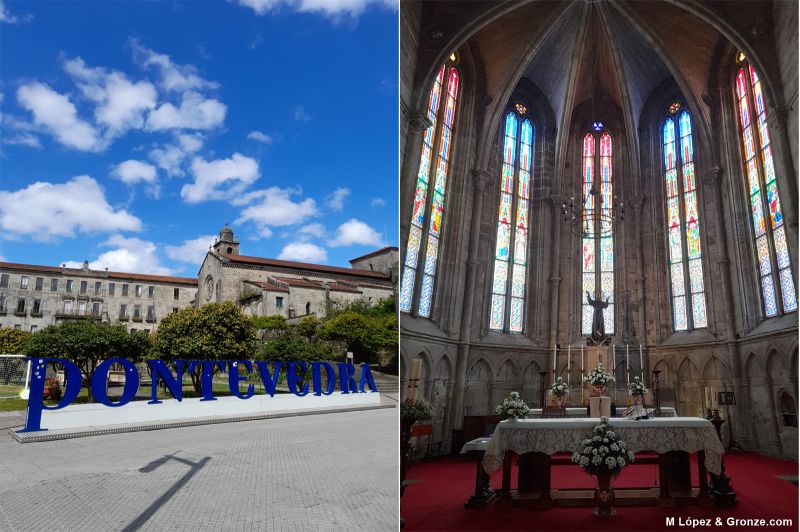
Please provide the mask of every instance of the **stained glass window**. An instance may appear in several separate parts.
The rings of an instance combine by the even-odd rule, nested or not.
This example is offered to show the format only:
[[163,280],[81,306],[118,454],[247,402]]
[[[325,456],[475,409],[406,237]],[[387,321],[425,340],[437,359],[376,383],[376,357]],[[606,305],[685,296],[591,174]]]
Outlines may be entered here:
[[[695,170],[694,165],[691,116],[684,109],[675,119],[668,117],[665,121],[662,129],[665,184],[668,259],[672,297],[672,309],[673,327],[676,332],[707,327],[706,305],[701,254],[700,227]],[[677,102],[669,106],[668,113],[675,114],[674,107]]]
[[[583,238],[581,243],[582,249],[582,288],[581,297],[582,303],[581,326],[582,334],[588,335],[592,334],[593,309],[587,302],[586,291],[595,299],[599,298],[610,303],[604,311],[605,333],[614,334],[614,249],[612,220],[614,207],[613,183],[612,138],[608,132],[604,132],[597,138],[590,132],[583,138],[582,157]],[[599,158],[595,151],[599,140]]]
[[[532,165],[534,129],[531,121],[511,111],[506,115],[503,145],[503,163],[501,173],[498,219],[489,320],[489,329],[501,331],[523,332],[524,306],[526,290],[527,250],[528,245],[530,185]],[[518,103],[514,108],[523,116],[527,109]]]
[[[760,80],[752,66],[744,65],[738,70],[735,82],[746,175],[745,183],[748,192],[755,245],[755,256],[763,305],[763,313],[766,318],[776,316],[781,308],[784,313],[797,311],[797,299],[787,245],[783,215],[777,183],[771,143],[766,117],[766,106]],[[741,55],[740,63],[745,63],[745,58]]]
[[409,234],[400,287],[399,304],[401,312],[410,312],[413,305],[417,281],[421,284],[417,305],[418,315],[429,318],[436,275],[443,219],[446,205],[446,189],[458,92],[459,76],[456,68],[449,68],[445,65],[440,70],[435,80],[429,96],[427,114],[430,125],[424,132],[416,187],[414,196]]

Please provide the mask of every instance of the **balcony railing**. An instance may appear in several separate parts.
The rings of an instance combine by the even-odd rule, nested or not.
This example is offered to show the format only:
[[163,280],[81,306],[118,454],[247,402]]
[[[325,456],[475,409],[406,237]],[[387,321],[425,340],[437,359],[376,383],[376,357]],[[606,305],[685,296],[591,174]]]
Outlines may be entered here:
[[99,311],[95,312],[89,309],[82,311],[76,309],[72,309],[66,310],[62,308],[56,312],[56,319],[87,318],[100,319],[101,316]]

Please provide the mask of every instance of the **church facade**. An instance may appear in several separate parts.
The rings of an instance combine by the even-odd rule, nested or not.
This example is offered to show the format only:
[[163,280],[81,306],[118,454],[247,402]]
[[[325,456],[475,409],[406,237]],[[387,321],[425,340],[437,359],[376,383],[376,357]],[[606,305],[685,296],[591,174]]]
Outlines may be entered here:
[[[509,392],[518,390],[529,405],[539,407],[542,373],[570,380],[572,406],[581,404],[581,353],[600,342],[616,376],[620,404],[625,400],[629,378],[642,375],[651,386],[657,371],[662,404],[692,417],[717,407],[725,420],[725,438],[762,453],[797,458],[797,218],[797,3],[744,1],[731,3],[613,2],[402,2],[401,7],[401,278],[398,299],[401,312],[401,378],[406,380],[413,361],[421,358],[420,395],[434,406],[434,449],[459,450],[467,418],[490,415]],[[719,391],[733,392],[735,405],[719,406]],[[607,303],[599,321],[591,302]],[[603,334],[591,340],[597,322],[603,323]]]
[[87,261],[81,268],[73,268],[0,262],[0,326],[35,332],[49,325],[76,319],[94,319],[110,323],[124,323],[129,330],[155,331],[164,316],[181,309],[211,302],[233,301],[248,315],[268,316],[278,314],[290,319],[310,315],[323,316],[331,305],[361,299],[374,302],[393,295],[396,266],[397,248],[383,248],[365,256],[377,269],[344,268],[239,255],[239,244],[231,229],[225,226],[209,251],[196,278],[173,277],[90,269]]

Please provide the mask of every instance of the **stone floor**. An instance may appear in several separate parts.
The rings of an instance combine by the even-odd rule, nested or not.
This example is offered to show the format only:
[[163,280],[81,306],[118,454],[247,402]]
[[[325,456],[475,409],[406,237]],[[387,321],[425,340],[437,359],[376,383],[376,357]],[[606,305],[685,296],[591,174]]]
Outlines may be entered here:
[[0,415],[0,530],[20,531],[193,530],[397,530],[399,486],[397,452],[398,430],[397,408],[199,426],[25,444],[16,443],[5,428],[23,424],[20,414]]

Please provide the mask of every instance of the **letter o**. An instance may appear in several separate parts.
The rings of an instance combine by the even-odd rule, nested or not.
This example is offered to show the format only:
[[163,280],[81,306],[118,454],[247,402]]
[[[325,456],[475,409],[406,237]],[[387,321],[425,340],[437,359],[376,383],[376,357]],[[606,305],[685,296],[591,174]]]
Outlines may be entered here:
[[[122,358],[111,358],[104,361],[97,366],[91,381],[91,385],[94,397],[103,404],[110,407],[117,407],[125,405],[133,399],[139,387],[140,381],[138,371],[135,366],[130,360]],[[109,370],[114,363],[118,363],[124,367],[125,381],[122,397],[116,403],[110,400],[107,393],[107,379]]]

